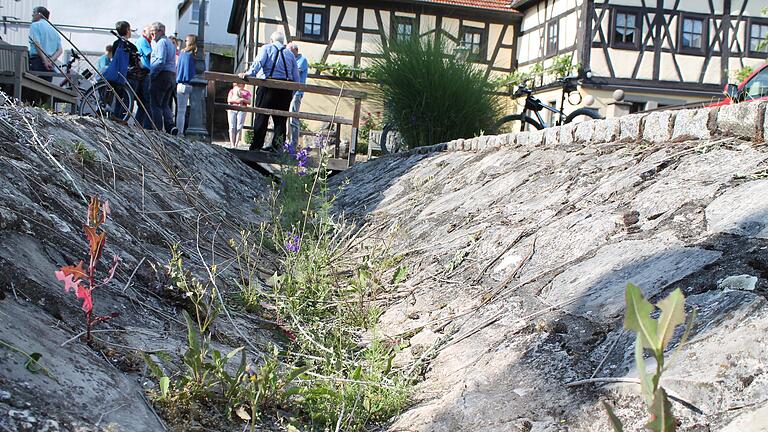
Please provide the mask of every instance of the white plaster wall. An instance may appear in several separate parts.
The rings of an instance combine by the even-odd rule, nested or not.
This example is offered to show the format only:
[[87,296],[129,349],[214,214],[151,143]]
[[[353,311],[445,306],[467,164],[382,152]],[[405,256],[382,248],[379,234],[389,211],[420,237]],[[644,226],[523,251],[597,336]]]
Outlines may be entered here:
[[[346,10],[344,18],[342,21],[342,25],[348,27],[357,27],[357,8],[351,7]],[[332,30],[330,27],[328,31]]]
[[[709,2],[700,0],[680,0],[680,3],[678,7],[678,10],[689,12],[700,13],[709,15],[710,13]],[[717,0],[712,2],[715,4],[716,12],[722,14],[722,8],[723,0]],[[666,0],[665,8],[666,7],[670,9],[674,7],[674,1]]]
[[[207,15],[205,31],[205,42],[221,45],[235,45],[237,41],[237,36],[227,33],[227,28],[233,1],[234,0],[207,0],[206,15]],[[198,25],[197,21],[192,21],[192,9],[190,6],[181,17],[179,17],[177,29],[176,31],[181,39],[188,34],[197,34]]]
[[[14,0],[2,0],[0,14],[17,17],[25,21],[30,21],[32,8],[39,5],[47,7],[51,13],[51,21],[55,24],[94,27],[105,29],[79,29],[63,28],[65,35],[81,50],[90,54],[94,58],[103,53],[105,46],[112,43],[115,39],[107,29],[112,29],[117,21],[124,20],[129,22],[135,30],[154,21],[164,22],[167,34],[174,34],[177,30],[176,20],[180,0],[134,0],[130,2],[97,0],[53,0],[33,1],[25,0],[18,2]],[[16,26],[9,25],[8,33],[3,35],[3,39],[12,44],[28,46],[28,24]],[[65,50],[72,47],[62,41]],[[67,57],[62,56],[62,61]]]

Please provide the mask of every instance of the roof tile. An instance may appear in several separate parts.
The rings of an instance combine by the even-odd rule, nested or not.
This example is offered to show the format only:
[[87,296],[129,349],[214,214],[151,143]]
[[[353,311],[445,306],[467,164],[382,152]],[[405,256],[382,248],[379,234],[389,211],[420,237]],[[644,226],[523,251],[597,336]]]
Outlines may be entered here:
[[459,6],[495,10],[501,10],[515,12],[517,11],[512,8],[512,0],[421,0],[426,3],[434,3]]

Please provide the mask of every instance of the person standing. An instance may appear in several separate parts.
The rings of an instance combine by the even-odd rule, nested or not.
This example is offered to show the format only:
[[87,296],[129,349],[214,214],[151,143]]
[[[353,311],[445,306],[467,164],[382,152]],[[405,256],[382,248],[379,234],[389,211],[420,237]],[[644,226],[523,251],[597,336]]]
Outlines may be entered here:
[[[50,18],[50,13],[46,7],[38,6],[33,9],[32,16],[32,22],[29,29],[29,71],[54,72],[53,62],[57,60],[62,53],[61,39],[58,33],[51,25],[48,21]],[[49,82],[53,79],[51,76],[41,77]],[[38,50],[38,48],[43,51],[41,54]]]
[[159,22],[151,24],[151,33],[153,41],[150,63],[150,102],[152,118],[156,128],[164,128],[165,131],[174,135],[178,133],[175,124],[170,104],[176,85],[176,70],[175,53],[176,49],[172,42],[165,36],[165,25]]
[[197,39],[196,35],[190,34],[185,37],[185,46],[181,51],[178,59],[176,80],[177,102],[176,125],[179,136],[184,136],[187,107],[193,88],[190,81],[195,77],[196,69],[196,64],[195,59],[197,52]]
[[125,21],[118,21],[115,25],[115,31],[118,37],[111,46],[112,58],[106,69],[102,72],[104,78],[113,83],[122,85],[127,83],[128,70],[131,62],[131,53],[136,54],[138,49],[128,40],[131,36],[130,24]]
[[[227,110],[228,115],[230,143],[234,149],[238,147],[240,139],[240,135],[244,125],[246,113],[243,111]],[[233,88],[229,91],[227,101],[228,105],[243,106],[249,106],[252,96],[243,83],[233,83]]]
[[[288,48],[295,56],[299,73],[299,83],[306,84],[309,65],[307,59],[299,53],[298,43],[292,42],[288,44]],[[292,117],[289,121],[290,125],[291,139],[291,143],[295,149],[296,148],[300,134],[300,126],[301,122],[299,118]],[[299,113],[304,92],[300,90],[295,92],[294,92],[290,107],[290,112]]]
[[[128,82],[128,71],[132,61],[138,62],[137,55],[137,48],[128,40],[131,36],[131,31],[130,24],[125,21],[118,21],[115,26],[115,31],[118,36],[111,48],[113,53],[112,58],[109,64],[102,73],[103,77],[114,86],[121,99],[125,102],[129,100],[128,90],[125,86]],[[115,114],[118,118],[122,118],[125,113],[125,109],[121,103],[116,108]]]
[[151,26],[147,25],[142,30],[142,32],[135,44],[138,50],[143,71],[136,83],[136,90],[140,103],[137,110],[136,119],[137,123],[146,129],[150,129],[152,127],[149,91],[150,85],[150,78],[149,74],[150,68],[150,60],[152,51],[151,42]]
[[110,63],[113,55],[112,49],[112,45],[107,45],[105,48],[105,54],[99,57],[97,61],[97,67],[98,71],[103,73],[104,71]]
[[[299,74],[296,60],[292,52],[285,48],[285,35],[279,32],[275,32],[271,34],[270,43],[263,47],[248,72],[238,74],[242,78],[249,76],[255,76],[261,78],[299,82]],[[256,107],[285,111],[288,111],[292,98],[292,90],[269,88],[260,86],[256,93]],[[269,116],[265,114],[256,114],[254,121],[254,138],[249,150],[258,150],[263,148],[268,124]],[[271,115],[274,126],[274,132],[270,149],[276,152],[281,140],[286,139],[286,116]]]

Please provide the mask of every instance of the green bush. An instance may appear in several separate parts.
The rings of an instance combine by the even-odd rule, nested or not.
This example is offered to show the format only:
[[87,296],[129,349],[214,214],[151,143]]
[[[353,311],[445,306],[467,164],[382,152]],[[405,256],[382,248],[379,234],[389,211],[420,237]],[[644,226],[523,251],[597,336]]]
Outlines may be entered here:
[[459,138],[466,138],[494,132],[496,122],[502,113],[501,101],[493,93],[495,86],[486,79],[484,72],[478,69],[470,62],[452,54],[443,37],[436,40],[428,39],[410,39],[391,43],[388,50],[383,50],[382,58],[376,59],[370,72],[379,85],[386,122],[394,124],[409,148],[439,143]]
[[246,130],[244,133],[243,140],[244,144],[246,144],[250,146],[253,142],[254,138],[254,131],[252,130]]

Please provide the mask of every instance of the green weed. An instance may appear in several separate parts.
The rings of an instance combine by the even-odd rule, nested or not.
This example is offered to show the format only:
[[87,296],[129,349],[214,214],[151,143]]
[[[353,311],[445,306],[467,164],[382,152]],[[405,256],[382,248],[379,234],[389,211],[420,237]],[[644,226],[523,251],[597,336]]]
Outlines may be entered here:
[[[640,288],[630,283],[626,289],[626,310],[624,328],[636,332],[635,353],[636,368],[640,378],[642,393],[648,407],[651,418],[644,428],[654,432],[674,432],[676,428],[676,421],[672,412],[672,406],[666,391],[658,384],[665,366],[664,352],[678,326],[686,323],[686,314],[684,308],[685,298],[679,289],[674,290],[671,294],[656,305],[661,311],[658,319],[649,317],[657,309],[645,299]],[[623,426],[620,420],[614,413],[609,404],[604,404],[615,432],[623,432]],[[646,350],[650,351],[656,362],[655,373],[647,373],[644,355]],[[684,345],[695,318],[695,311],[688,317],[686,329],[678,345],[678,350]]]
[[391,42],[387,50],[382,50],[382,57],[375,60],[371,69],[372,75],[379,85],[381,102],[385,109],[385,122],[394,124],[409,148],[430,145],[458,138],[471,138],[483,130],[490,134],[496,130],[496,121],[501,117],[502,109],[500,101],[493,93],[495,86],[486,79],[484,71],[479,69],[468,59],[452,55],[452,49],[447,45],[446,38],[409,39]]
[[83,165],[87,166],[91,166],[96,160],[96,155],[94,151],[85,146],[83,142],[79,141],[75,141],[72,146],[72,150],[77,160]]

